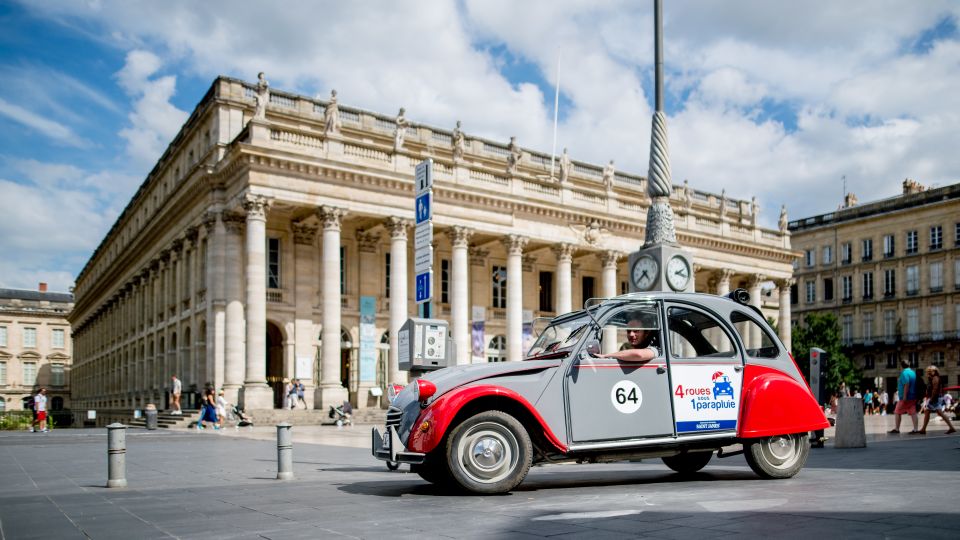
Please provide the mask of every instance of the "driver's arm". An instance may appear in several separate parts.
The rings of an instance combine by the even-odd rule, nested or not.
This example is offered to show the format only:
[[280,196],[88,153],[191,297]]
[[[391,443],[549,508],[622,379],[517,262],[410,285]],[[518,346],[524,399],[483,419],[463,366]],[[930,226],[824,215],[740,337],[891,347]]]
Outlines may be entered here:
[[605,358],[612,358],[629,362],[646,362],[656,358],[658,354],[657,350],[651,347],[646,348],[632,349],[626,349],[610,353],[597,355],[598,357]]

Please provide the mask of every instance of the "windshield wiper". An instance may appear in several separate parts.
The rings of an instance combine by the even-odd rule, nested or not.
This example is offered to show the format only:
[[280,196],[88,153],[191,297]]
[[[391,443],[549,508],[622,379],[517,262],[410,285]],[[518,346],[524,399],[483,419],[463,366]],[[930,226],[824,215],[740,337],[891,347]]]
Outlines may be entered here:
[[542,360],[560,358],[567,356],[570,352],[569,348],[568,350],[556,351],[551,352],[525,358],[524,361],[533,360]]

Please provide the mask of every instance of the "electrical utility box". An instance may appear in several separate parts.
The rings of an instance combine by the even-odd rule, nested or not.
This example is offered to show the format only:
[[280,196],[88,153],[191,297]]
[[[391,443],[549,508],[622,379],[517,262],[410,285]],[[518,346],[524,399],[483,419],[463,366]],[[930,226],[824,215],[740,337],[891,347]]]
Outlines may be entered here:
[[428,371],[456,365],[456,348],[450,335],[448,321],[436,319],[410,318],[404,324],[398,333],[398,343],[399,369],[409,371]]
[[826,387],[826,375],[829,356],[824,350],[815,347],[810,349],[809,368],[809,380],[811,392],[818,403],[822,406],[828,403],[829,398]]

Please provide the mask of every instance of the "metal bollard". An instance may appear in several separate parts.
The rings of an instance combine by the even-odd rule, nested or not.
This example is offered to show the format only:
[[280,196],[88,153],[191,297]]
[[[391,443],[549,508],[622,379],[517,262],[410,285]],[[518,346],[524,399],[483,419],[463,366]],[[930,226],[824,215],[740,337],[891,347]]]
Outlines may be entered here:
[[127,426],[120,423],[114,423],[107,426],[108,432],[108,475],[107,488],[118,488],[127,487],[125,459],[126,450],[125,439],[125,431]]
[[292,424],[285,422],[277,425],[277,447],[278,465],[277,480],[294,480],[292,461],[292,431],[291,433]]

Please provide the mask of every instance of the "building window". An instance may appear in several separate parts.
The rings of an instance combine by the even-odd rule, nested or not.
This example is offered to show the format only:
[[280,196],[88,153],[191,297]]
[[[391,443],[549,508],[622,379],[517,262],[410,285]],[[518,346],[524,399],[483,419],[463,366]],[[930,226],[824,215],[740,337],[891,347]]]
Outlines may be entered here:
[[626,281],[621,281],[620,284],[620,293],[621,295],[626,294],[629,292],[628,287],[628,285]]
[[52,329],[52,337],[51,339],[52,343],[52,347],[62,349],[65,347],[65,333],[64,329]]
[[908,363],[911,368],[917,368],[919,365],[919,353],[915,351],[910,351],[912,352],[908,352]]
[[931,364],[935,366],[941,367],[945,367],[945,355],[943,351],[933,351],[931,357]]
[[385,281],[384,298],[390,298],[391,257],[390,253],[385,253]]
[[31,387],[36,384],[37,370],[37,362],[23,362],[23,386],[27,387]]
[[816,290],[815,281],[805,281],[806,293],[806,303],[814,303],[816,299]]
[[582,279],[582,301],[585,303],[588,299],[596,297],[595,290],[595,279],[591,276],[583,276]]
[[919,337],[919,310],[916,308],[909,308],[906,310],[907,320],[907,341],[917,341]]
[[871,355],[866,355],[864,358],[864,369],[869,370],[871,370],[875,369],[875,360],[873,356]]
[[848,242],[841,245],[841,260],[842,264],[850,264],[852,261],[852,244]]
[[874,313],[864,313],[862,319],[862,336],[864,345],[868,346],[873,344],[873,337]]
[[852,276],[841,276],[841,282],[842,302],[850,302],[852,299]]
[[960,290],[960,258],[954,260],[954,290]]
[[23,347],[36,348],[36,343],[37,329],[33,327],[27,327],[23,329]]
[[60,363],[55,363],[51,365],[51,386],[65,386],[65,373],[64,364]]
[[862,274],[862,288],[863,298],[866,300],[873,298],[873,272],[866,272]]
[[270,289],[277,289],[281,288],[280,271],[280,238],[268,238],[267,277],[267,287]]
[[841,337],[843,345],[851,345],[853,340],[853,316],[848,314],[842,316],[841,321]]
[[805,263],[806,267],[810,267],[814,266],[815,262],[815,251],[812,249],[806,249],[805,252]]
[[825,265],[828,265],[832,263],[832,246],[823,246],[823,259],[822,263]]
[[64,401],[62,397],[56,396],[51,399],[51,410],[55,411],[59,411],[63,410]]
[[918,233],[916,230],[906,231],[906,254],[914,254],[918,252]]
[[884,269],[884,297],[891,297],[895,296],[896,286],[896,269]]
[[883,254],[884,258],[891,258],[895,256],[895,236],[891,234],[892,235],[885,235],[883,238]]
[[[553,304],[553,272],[549,272],[541,271],[539,274],[539,311],[551,312],[554,311]],[[625,286],[625,283],[620,284]]]
[[497,308],[506,308],[507,280],[507,271],[505,267],[499,266],[493,266],[492,271],[492,307]]
[[914,265],[906,267],[906,293],[909,297],[917,294],[919,290],[919,274],[918,267]]
[[943,305],[939,305],[930,307],[930,330],[932,339],[937,340],[942,340],[944,336],[943,332],[944,330],[944,310]]
[[506,347],[506,340],[504,335],[497,335],[491,339],[488,345],[486,353],[488,362],[501,362],[506,361],[506,355],[505,351]]
[[[8,347],[7,336],[7,326],[0,326],[0,347]],[[960,262],[960,260],[957,261]]]
[[897,337],[896,320],[896,312],[893,310],[886,310],[884,313],[884,341],[889,344],[895,342]]
[[6,362],[0,362],[0,386],[4,386],[7,385],[7,366]]
[[941,225],[937,225],[930,228],[930,250],[938,250],[942,249],[943,245],[943,233]]
[[824,290],[824,301],[833,301],[834,295],[833,278],[824,278],[823,288]]
[[897,361],[895,353],[886,353],[886,369],[895,369],[897,366]]
[[346,248],[341,245],[340,250],[339,272],[340,280],[340,294],[345,296],[346,292]]
[[441,262],[441,303],[445,304],[449,304],[450,262],[448,259],[442,259]]
[[930,293],[942,292],[943,288],[943,265],[942,261],[930,263],[929,267],[930,279]]
[[955,247],[960,247],[960,222],[956,223],[955,224]]
[[862,239],[862,261],[868,261],[872,260],[872,239]]
[[799,303],[799,299],[798,284],[794,282],[791,286],[790,301],[791,305],[795,305]]

